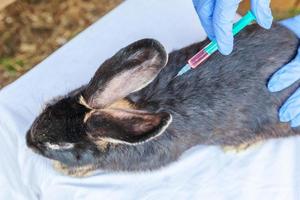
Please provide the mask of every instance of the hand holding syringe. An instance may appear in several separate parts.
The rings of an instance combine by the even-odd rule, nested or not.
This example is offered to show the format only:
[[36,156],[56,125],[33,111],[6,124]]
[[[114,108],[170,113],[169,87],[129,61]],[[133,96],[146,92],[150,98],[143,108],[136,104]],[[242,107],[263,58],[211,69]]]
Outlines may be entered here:
[[[176,77],[181,75],[190,70],[195,68],[208,59],[210,55],[211,55],[216,51],[218,50],[217,42],[214,40],[213,40],[206,46],[191,58],[188,60],[188,64],[187,64],[180,70],[176,76]],[[233,35],[235,35],[239,32],[254,20],[255,20],[255,16],[253,15],[251,11],[248,11],[246,15],[241,18],[238,22],[233,25]]]

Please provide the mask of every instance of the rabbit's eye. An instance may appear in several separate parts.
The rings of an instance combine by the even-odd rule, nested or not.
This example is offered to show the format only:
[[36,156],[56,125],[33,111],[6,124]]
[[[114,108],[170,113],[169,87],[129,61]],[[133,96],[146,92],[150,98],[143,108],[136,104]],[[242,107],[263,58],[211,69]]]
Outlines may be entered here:
[[66,150],[70,149],[74,147],[74,144],[70,143],[63,143],[55,144],[48,142],[46,142],[46,146],[50,149],[55,150]]

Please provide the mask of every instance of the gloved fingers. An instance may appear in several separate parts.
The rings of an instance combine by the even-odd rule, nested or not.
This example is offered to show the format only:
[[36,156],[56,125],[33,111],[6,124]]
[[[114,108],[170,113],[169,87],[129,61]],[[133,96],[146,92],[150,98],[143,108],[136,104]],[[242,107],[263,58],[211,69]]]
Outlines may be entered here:
[[[291,95],[288,99],[283,105],[280,109],[279,113],[280,121],[284,122],[288,122],[295,119],[300,112],[300,88],[298,89],[297,89],[295,93]],[[298,119],[294,122],[295,123],[296,123]]]
[[240,0],[216,0],[215,8],[213,16],[213,27],[219,51],[224,55],[227,55],[231,53],[233,48],[233,35],[232,30],[233,22]]
[[297,56],[290,62],[280,69],[273,75],[272,76],[268,83],[268,89],[272,92],[276,92],[288,87],[299,79],[300,79],[300,49],[299,47]]
[[268,29],[271,27],[273,19],[271,10],[270,5],[270,0],[251,0],[251,9],[252,13],[256,16],[256,20],[258,24],[262,27],[266,29]]
[[194,7],[198,15],[202,25],[210,40],[216,39],[214,34],[212,17],[213,15],[215,3],[215,0],[193,0]]
[[296,16],[295,17],[280,21],[281,24],[285,26],[292,31],[298,36],[299,39],[300,37],[300,15]]
[[300,112],[291,122],[291,127],[296,127],[300,126]]

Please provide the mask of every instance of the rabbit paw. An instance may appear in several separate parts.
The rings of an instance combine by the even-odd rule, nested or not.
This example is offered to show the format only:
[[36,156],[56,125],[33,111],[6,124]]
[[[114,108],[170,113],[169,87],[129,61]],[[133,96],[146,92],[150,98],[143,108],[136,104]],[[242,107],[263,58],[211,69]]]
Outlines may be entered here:
[[76,167],[69,167],[65,165],[58,161],[54,161],[53,164],[54,168],[59,172],[65,175],[75,177],[84,177],[89,176],[93,173],[90,173],[93,171],[94,167],[90,165],[86,166]]
[[249,143],[243,143],[239,145],[235,146],[222,146],[222,150],[226,153],[240,153],[250,148],[250,147],[253,148],[251,147],[256,147],[262,144],[262,141],[255,141],[257,142]]

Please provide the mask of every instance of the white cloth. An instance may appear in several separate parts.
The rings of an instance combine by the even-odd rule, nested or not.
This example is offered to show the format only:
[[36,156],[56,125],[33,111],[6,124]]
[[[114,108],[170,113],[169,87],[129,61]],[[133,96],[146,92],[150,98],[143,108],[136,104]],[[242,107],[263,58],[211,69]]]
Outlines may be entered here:
[[116,173],[100,172],[89,178],[74,178],[63,176],[54,170],[50,161],[34,153],[25,146],[25,133],[46,102],[57,95],[61,95],[88,82],[91,77],[100,64],[118,50],[133,41],[147,37],[155,38],[162,42],[169,51],[188,45],[205,37],[194,12],[191,0],[129,0],[124,3],[80,34],[22,77],[0,91],[0,200],[25,199],[61,200],[78,199],[92,200],[97,199],[209,199],[217,200],[266,199],[276,200],[289,199],[300,199],[300,137],[294,137],[269,141],[260,146],[256,146],[238,154],[232,153],[225,153],[217,147],[197,146],[188,151],[176,162],[166,167],[156,171],[144,173]]

